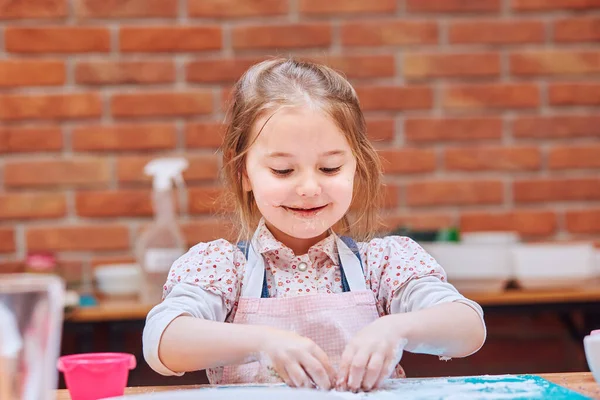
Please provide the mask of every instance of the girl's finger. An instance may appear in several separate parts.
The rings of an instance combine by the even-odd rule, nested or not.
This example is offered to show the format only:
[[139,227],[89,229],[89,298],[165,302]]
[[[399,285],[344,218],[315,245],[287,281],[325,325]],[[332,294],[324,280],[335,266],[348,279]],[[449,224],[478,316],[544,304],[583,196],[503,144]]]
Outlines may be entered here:
[[271,367],[272,369],[287,386],[293,387],[294,385],[289,376],[285,368],[285,363],[277,363]]
[[348,388],[352,391],[357,392],[361,387],[366,370],[368,364],[371,356],[370,352],[364,349],[362,349],[355,354],[350,364],[350,368],[348,376]]
[[380,388],[384,381],[389,378],[392,374],[396,366],[395,363],[395,357],[392,357],[388,354],[384,361],[380,374],[373,388]]
[[317,387],[321,389],[328,390],[331,388],[331,380],[325,368],[322,364],[316,357],[311,354],[305,354],[300,361],[302,366],[304,370],[312,381]]
[[363,378],[361,386],[363,390],[368,391],[372,390],[382,373],[385,368],[384,361],[385,363],[385,358],[384,353],[378,352],[372,354],[368,363],[366,367],[366,372]]
[[354,351],[353,346],[347,345],[342,355],[341,359],[338,373],[336,381],[336,388],[341,391],[347,390],[347,385],[349,372],[350,368],[350,364],[354,356]]
[[307,388],[313,387],[310,379],[306,372],[301,365],[297,362],[290,362],[292,363],[287,363],[285,367],[288,375],[293,384],[292,386],[300,388],[304,387]]
[[[315,351],[311,354],[317,359],[325,370],[326,375],[329,382],[328,390],[333,387],[335,383],[336,373],[327,355],[320,347],[316,347]],[[323,386],[320,387],[324,388]]]

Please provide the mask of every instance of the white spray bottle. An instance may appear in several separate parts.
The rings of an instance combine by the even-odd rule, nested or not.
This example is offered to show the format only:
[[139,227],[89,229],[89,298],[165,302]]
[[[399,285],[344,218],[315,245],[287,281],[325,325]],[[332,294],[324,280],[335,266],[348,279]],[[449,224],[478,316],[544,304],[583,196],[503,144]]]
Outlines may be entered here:
[[188,166],[187,160],[183,158],[161,158],[153,160],[146,165],[144,170],[146,174],[153,177],[153,204],[155,216],[155,220],[141,235],[138,241],[136,250],[138,262],[141,267],[143,278],[140,290],[140,300],[147,304],[158,304],[161,300],[163,287],[166,281],[169,270],[172,265],[179,257],[185,253],[185,240],[176,218],[176,212],[172,187],[174,182],[181,189],[184,184],[182,173]]

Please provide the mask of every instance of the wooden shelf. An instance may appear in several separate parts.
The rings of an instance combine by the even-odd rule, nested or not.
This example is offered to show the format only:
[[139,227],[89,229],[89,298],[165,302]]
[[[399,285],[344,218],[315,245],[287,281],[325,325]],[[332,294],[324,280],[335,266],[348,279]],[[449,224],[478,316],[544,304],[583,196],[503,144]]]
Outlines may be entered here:
[[[528,305],[533,304],[600,302],[600,287],[587,289],[530,291],[520,290],[509,290],[502,292],[463,292],[466,297],[484,306]],[[113,299],[107,298],[99,300],[99,304],[93,307],[79,308],[67,314],[65,320],[71,322],[94,322],[136,320],[144,319],[153,306],[148,304],[143,304],[135,299]]]

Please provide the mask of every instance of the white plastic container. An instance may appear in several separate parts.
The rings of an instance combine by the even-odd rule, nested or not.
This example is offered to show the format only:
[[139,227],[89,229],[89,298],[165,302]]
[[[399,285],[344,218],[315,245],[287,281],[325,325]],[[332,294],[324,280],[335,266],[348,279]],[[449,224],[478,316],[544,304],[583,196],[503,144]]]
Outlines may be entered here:
[[99,292],[107,296],[133,296],[138,294],[140,290],[142,275],[138,264],[112,264],[97,266],[94,271],[94,275]]
[[584,348],[587,362],[590,370],[596,382],[600,384],[600,330],[596,330],[587,335],[584,339]]
[[584,286],[596,276],[595,255],[593,244],[568,244],[552,243],[550,244],[521,244],[513,247],[515,276],[520,286],[526,289],[548,289],[567,288],[572,289]]
[[461,243],[466,244],[477,244],[500,245],[512,245],[516,244],[520,242],[520,236],[517,232],[505,231],[491,231],[489,232],[471,232],[461,233]]
[[512,269],[510,247],[503,245],[448,243],[424,243],[423,246],[445,270],[448,276],[448,281],[460,290],[475,292],[502,292],[512,276]]

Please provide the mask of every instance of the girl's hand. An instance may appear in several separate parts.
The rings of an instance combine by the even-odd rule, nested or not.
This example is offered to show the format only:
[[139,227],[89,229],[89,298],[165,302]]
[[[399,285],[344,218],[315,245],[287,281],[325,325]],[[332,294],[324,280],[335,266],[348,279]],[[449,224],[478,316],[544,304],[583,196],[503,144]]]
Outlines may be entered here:
[[391,376],[396,366],[401,359],[407,341],[398,330],[394,316],[386,316],[378,319],[358,332],[345,348],[336,380],[336,389],[341,390],[350,390],[356,392],[360,390],[369,391],[380,386],[383,381]]
[[289,331],[269,329],[264,339],[264,344],[261,350],[262,354],[267,357],[271,367],[288,386],[296,387],[312,388],[316,386],[321,389],[328,390],[332,388],[335,374],[328,357],[324,351],[310,339]]

